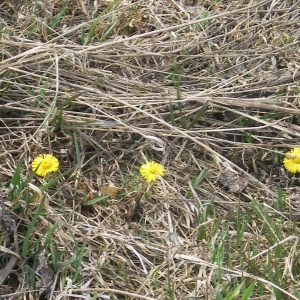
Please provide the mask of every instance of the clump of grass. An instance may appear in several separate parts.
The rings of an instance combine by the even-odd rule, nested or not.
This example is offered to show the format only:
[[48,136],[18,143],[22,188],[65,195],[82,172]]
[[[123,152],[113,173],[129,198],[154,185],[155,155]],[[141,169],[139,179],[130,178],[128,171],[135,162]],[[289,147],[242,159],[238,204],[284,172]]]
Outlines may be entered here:
[[[299,298],[298,228],[297,197],[298,174],[288,174],[282,166],[283,154],[297,146],[298,132],[299,53],[297,49],[297,9],[285,1],[270,3],[236,1],[229,6],[223,1],[204,1],[200,10],[195,1],[155,1],[150,5],[145,1],[101,1],[92,5],[76,1],[70,7],[61,1],[30,4],[23,1],[20,5],[7,1],[1,3],[0,122],[1,209],[0,219],[2,259],[1,284],[13,289],[0,297],[10,297],[13,292],[30,293],[33,298],[87,297],[100,298],[154,299],[201,298],[210,299]],[[30,172],[31,159],[41,153],[55,153],[61,162],[61,172],[42,179]],[[139,174],[139,168],[145,161],[145,152],[149,161],[160,162],[165,168],[165,175],[149,185]],[[120,192],[107,195],[102,193],[103,188],[113,187]]]

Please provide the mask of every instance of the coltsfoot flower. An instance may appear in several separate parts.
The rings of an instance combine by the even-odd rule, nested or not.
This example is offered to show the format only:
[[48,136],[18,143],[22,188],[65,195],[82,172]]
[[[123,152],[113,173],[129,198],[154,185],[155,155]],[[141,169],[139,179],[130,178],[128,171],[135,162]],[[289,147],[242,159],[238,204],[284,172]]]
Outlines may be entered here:
[[42,177],[45,177],[48,173],[57,171],[59,167],[59,162],[57,158],[51,154],[39,154],[32,162],[32,170],[38,175]]
[[300,148],[298,147],[296,147],[285,153],[285,157],[283,160],[283,164],[286,170],[292,173],[295,173],[300,172]]
[[160,164],[153,161],[150,161],[140,167],[140,173],[143,178],[148,182],[152,182],[156,180],[158,176],[158,175],[163,176],[165,175],[165,171],[164,166]]

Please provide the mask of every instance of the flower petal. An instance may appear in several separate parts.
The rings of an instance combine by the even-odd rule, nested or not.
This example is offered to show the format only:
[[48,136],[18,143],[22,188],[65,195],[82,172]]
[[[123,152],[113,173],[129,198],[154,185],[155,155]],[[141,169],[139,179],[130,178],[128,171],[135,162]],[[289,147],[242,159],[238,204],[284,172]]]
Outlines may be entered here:
[[141,176],[148,182],[152,182],[156,180],[158,176],[158,175],[163,176],[165,175],[165,171],[164,166],[153,161],[151,161],[141,166],[140,171]]
[[48,173],[57,171],[59,167],[59,163],[58,159],[54,156],[50,154],[41,154],[34,159],[32,163],[32,170],[38,175],[42,177],[45,177]]

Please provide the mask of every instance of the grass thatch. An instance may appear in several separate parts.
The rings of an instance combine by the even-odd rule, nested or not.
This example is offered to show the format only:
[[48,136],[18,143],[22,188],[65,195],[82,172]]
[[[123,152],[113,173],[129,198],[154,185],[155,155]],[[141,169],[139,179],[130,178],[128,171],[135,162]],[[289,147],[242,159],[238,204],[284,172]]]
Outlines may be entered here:
[[[300,285],[298,208],[299,176],[290,174],[282,167],[282,154],[292,147],[299,146],[300,128],[299,93],[300,64],[299,45],[299,1],[245,1],[184,1],[84,0],[60,1],[7,0],[0,2],[1,59],[0,64],[0,109],[1,243],[0,297],[7,299],[24,299],[27,294],[33,299],[300,299]],[[45,180],[31,174],[31,162],[39,153],[51,153],[60,159],[60,172]],[[166,175],[150,186],[139,176],[139,167],[149,159],[165,165]]]

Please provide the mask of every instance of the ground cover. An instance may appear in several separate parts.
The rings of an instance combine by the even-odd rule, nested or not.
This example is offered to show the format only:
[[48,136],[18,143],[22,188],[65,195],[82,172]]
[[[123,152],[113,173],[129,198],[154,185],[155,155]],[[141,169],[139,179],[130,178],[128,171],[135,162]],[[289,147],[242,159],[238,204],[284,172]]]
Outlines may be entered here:
[[[298,1],[183,1],[85,0],[59,1],[7,1],[0,1],[0,132],[1,224],[0,298],[12,299],[299,299],[299,175],[287,171],[283,165],[284,153],[299,146],[300,129],[299,92],[299,19],[300,5]],[[149,183],[148,168],[141,173],[140,167],[151,161],[158,163],[159,175]],[[46,174],[37,171],[42,165],[41,154],[51,154],[43,168],[51,167],[53,172]],[[298,166],[298,157],[290,155],[294,165]],[[59,163],[57,172],[55,157]]]

